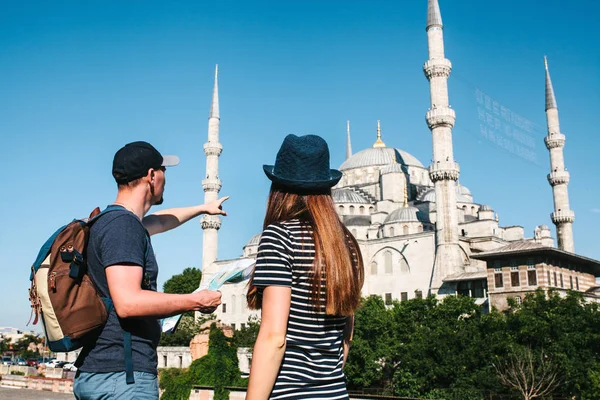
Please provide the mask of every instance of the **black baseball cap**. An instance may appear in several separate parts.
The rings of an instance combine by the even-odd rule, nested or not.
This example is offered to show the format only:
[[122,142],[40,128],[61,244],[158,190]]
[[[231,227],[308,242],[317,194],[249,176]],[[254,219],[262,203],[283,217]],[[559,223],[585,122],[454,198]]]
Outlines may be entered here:
[[167,167],[179,165],[179,158],[176,156],[163,156],[149,143],[142,141],[138,141],[127,144],[116,152],[113,161],[112,175],[119,184],[125,184],[140,178],[146,175],[149,169],[157,169],[161,167]]

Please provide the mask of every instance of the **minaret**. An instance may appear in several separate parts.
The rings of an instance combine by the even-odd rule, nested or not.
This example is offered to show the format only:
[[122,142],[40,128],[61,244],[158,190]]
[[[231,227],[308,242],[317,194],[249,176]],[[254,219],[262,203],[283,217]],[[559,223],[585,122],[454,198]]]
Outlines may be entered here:
[[[220,121],[218,91],[218,64],[215,69],[215,76],[212,102],[208,122],[208,142],[204,144],[204,151],[206,155],[206,179],[202,180],[202,184],[205,194],[205,203],[213,201],[218,199],[218,195],[222,185],[218,175],[218,159],[222,151],[222,146],[219,142],[219,127]],[[202,281],[209,278],[211,274],[210,267],[217,259],[218,240],[218,230],[221,225],[221,218],[218,216],[204,215],[201,220],[201,224],[203,231],[202,270]]]
[[428,40],[429,59],[424,63],[424,72],[430,83],[430,90],[431,106],[426,115],[426,121],[432,133],[433,149],[433,162],[429,169],[429,175],[435,186],[436,200],[436,252],[431,287],[432,293],[437,293],[441,287],[443,278],[448,275],[462,271],[464,267],[462,251],[459,245],[457,204],[456,203],[456,182],[459,176],[459,167],[453,157],[452,131],[455,121],[455,112],[449,106],[447,81],[451,71],[451,64],[444,54],[443,25],[438,0],[428,0],[428,12],[426,29]]
[[348,160],[352,155],[351,139],[350,134],[350,122],[348,119],[347,124],[347,135],[346,154],[346,160]]
[[574,252],[574,244],[572,226],[575,216],[569,205],[568,186],[570,175],[566,170],[564,163],[563,149],[565,142],[565,137],[560,131],[558,111],[557,104],[548,68],[547,60],[545,57],[545,90],[546,104],[545,108],[548,130],[548,134],[545,138],[545,143],[550,153],[550,160],[551,172],[547,177],[549,182],[552,187],[554,204],[554,211],[551,215],[551,218],[556,227],[558,240],[558,248],[565,251]]

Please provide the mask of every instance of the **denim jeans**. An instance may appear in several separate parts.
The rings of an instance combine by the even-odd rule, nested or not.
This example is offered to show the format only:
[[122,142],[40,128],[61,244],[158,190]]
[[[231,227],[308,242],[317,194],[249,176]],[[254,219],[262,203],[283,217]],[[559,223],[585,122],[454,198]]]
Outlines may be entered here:
[[130,399],[143,400],[159,400],[158,377],[151,373],[134,371],[134,375],[135,383],[127,385],[125,372],[97,373],[93,373],[78,371],[74,382],[73,391],[76,399],[81,400],[103,400],[122,399],[126,400]]

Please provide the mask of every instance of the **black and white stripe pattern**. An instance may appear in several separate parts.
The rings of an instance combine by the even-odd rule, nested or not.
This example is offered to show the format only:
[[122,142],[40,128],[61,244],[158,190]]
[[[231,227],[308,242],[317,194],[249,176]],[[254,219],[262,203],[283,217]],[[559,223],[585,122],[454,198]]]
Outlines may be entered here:
[[[298,220],[270,224],[263,232],[259,246],[253,283],[259,289],[269,286],[287,286],[292,288],[291,304],[287,330],[285,355],[270,398],[291,400],[296,399],[348,399],[344,375],[342,371],[343,357],[343,332],[345,325],[345,316],[328,316],[324,312],[316,312],[310,302],[311,287],[310,274],[315,255],[310,226],[306,223]],[[321,290],[321,302],[325,304],[325,291]]]

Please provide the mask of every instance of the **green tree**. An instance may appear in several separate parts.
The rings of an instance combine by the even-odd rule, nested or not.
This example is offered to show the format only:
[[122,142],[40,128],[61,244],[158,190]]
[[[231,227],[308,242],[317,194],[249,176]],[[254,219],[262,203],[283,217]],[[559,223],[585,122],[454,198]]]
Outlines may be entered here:
[[184,314],[181,319],[177,328],[174,333],[162,333],[160,342],[159,343],[160,346],[188,346],[195,335],[199,334],[203,329],[203,325],[208,321],[213,320],[217,317],[213,314],[206,316],[202,316],[197,320],[191,315]]
[[0,337],[0,354],[3,354],[10,349],[11,338]]
[[161,376],[160,386],[165,390],[162,398],[166,400],[185,399],[189,398],[192,385],[201,385],[214,387],[214,400],[225,400],[229,398],[229,392],[225,388],[229,386],[245,385],[245,381],[241,379],[241,373],[239,369],[237,355],[237,348],[214,323],[210,329],[209,340],[209,347],[207,355],[193,362],[188,370],[182,370],[185,372],[177,372],[166,370]]
[[190,293],[197,289],[200,283],[202,274],[200,270],[196,268],[192,267],[190,268],[185,268],[183,272],[179,274],[174,275],[170,278],[164,283],[163,288],[164,293],[179,294],[185,294]]
[[260,320],[255,316],[250,316],[248,320],[244,327],[239,330],[234,331],[233,342],[236,347],[248,347],[252,351],[257,338],[260,327]]

